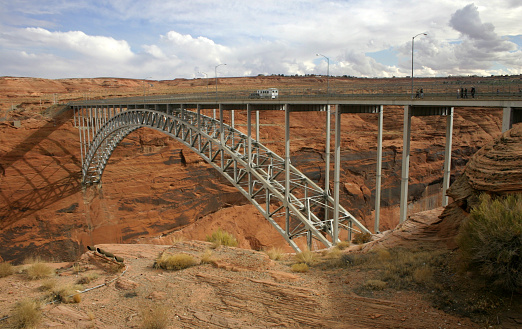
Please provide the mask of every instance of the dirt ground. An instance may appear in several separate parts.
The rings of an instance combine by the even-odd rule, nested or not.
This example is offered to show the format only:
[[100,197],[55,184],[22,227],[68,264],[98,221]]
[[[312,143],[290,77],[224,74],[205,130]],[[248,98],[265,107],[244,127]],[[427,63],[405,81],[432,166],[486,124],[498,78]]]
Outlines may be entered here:
[[[381,291],[359,293],[361,286],[375,273],[362,267],[323,268],[311,266],[309,272],[299,273],[291,271],[294,255],[286,254],[286,260],[272,261],[265,253],[245,249],[226,247],[213,248],[209,242],[183,241],[171,245],[129,244],[107,244],[95,246],[125,259],[121,266],[94,251],[85,253],[76,265],[69,263],[55,264],[58,274],[53,279],[28,280],[25,274],[18,273],[0,279],[0,317],[10,315],[16,303],[23,299],[45,300],[51,294],[41,286],[49,286],[49,280],[55,281],[55,291],[62,287],[76,284],[87,276],[96,279],[75,289],[82,292],[80,303],[48,303],[43,306],[43,316],[39,328],[142,328],[146,310],[165,309],[169,328],[270,328],[274,327],[325,328],[482,328],[484,324],[474,323],[470,319],[446,313],[433,307],[423,293],[407,290],[385,289]],[[440,209],[422,216],[395,232],[387,232],[368,246],[378,244],[389,247],[408,240],[410,244],[422,239],[427,227],[436,222]],[[197,259],[198,265],[178,271],[169,271],[152,267],[160,252],[191,254]],[[211,250],[211,262],[200,262],[207,250]],[[365,246],[352,246],[344,252],[360,252]],[[0,322],[0,327],[9,325],[10,319]],[[88,291],[84,290],[97,286],[101,286]]]

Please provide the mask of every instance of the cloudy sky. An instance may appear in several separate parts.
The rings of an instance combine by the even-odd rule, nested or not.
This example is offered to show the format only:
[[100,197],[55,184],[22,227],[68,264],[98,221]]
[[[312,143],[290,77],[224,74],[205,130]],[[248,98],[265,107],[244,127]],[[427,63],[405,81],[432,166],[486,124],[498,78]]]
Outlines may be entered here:
[[426,0],[420,1],[396,0],[142,0],[0,0],[0,76],[22,76],[52,78],[91,77],[119,77],[161,80],[179,78],[214,77],[217,70],[219,76],[251,76],[261,74],[326,74],[328,61],[317,53],[329,58],[331,75],[347,75],[359,77],[378,77],[407,76],[411,74],[412,37],[421,33],[414,41],[415,76],[481,75],[522,74],[522,0]]

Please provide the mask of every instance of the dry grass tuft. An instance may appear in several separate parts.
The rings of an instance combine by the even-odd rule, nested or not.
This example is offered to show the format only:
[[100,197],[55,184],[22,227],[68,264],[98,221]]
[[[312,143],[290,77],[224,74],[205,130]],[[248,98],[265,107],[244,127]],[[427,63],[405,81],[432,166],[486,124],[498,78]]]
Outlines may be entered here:
[[309,266],[305,263],[296,263],[291,266],[291,271],[294,272],[302,273],[310,271],[309,270]]
[[336,247],[340,249],[341,250],[343,250],[347,248],[351,245],[350,241],[341,241],[336,244]]
[[381,249],[377,249],[375,252],[377,255],[378,260],[382,261],[386,261],[391,259],[392,257],[391,252],[386,249],[385,249],[379,248]]
[[85,275],[78,279],[77,283],[80,284],[87,284],[98,279],[99,276],[98,273],[89,273]]
[[208,249],[207,248],[201,257],[201,263],[203,264],[207,264],[212,263],[214,262],[213,253],[212,255],[212,250]]
[[195,259],[192,255],[177,253],[179,254],[174,254],[162,253],[156,260],[154,266],[156,268],[160,268],[168,270],[179,270],[187,268],[196,265],[197,263]]
[[413,277],[414,281],[420,284],[424,284],[429,283],[433,280],[434,271],[431,267],[427,266],[423,266],[425,267],[420,267],[414,270],[413,275]]
[[0,263],[0,278],[6,277],[12,275],[14,272],[13,266],[9,263],[5,262],[1,262],[3,263]]
[[386,288],[387,284],[386,282],[379,280],[368,280],[364,283],[364,287],[371,290],[382,290]]
[[82,289],[82,287],[77,285],[70,285],[62,287],[61,287],[53,291],[53,300],[56,300],[66,304],[71,303],[80,303],[81,301],[81,296],[78,291]]
[[356,233],[352,241],[355,244],[363,244],[369,242],[370,242],[372,237],[370,233]]
[[168,307],[161,305],[152,305],[146,309],[141,312],[142,322],[141,328],[146,329],[163,329],[168,327],[169,320],[168,317]]
[[55,279],[47,279],[43,281],[41,286],[38,288],[42,291],[51,291],[55,288],[57,283]]
[[81,265],[78,263],[74,263],[72,267],[72,272],[75,274],[77,274],[81,272],[82,270]]
[[297,263],[303,263],[310,266],[314,265],[317,261],[317,255],[311,251],[309,250],[305,250],[301,252],[296,254],[295,257]]
[[44,263],[38,261],[26,268],[26,273],[28,278],[31,280],[46,278],[47,278],[51,277],[55,275],[55,270],[48,265]]
[[42,314],[40,308],[40,306],[37,302],[27,299],[17,303],[15,307],[11,318],[10,319],[10,324],[12,328],[20,328],[18,329],[27,328],[36,328],[39,323],[41,319]]
[[219,228],[218,230],[214,232],[209,236],[205,237],[208,242],[212,242],[214,246],[214,248],[218,248],[220,246],[225,246],[234,247],[238,246],[238,242],[236,238],[231,234]]
[[271,248],[265,251],[265,252],[271,260],[283,260],[285,257],[285,255],[282,249],[278,248]]

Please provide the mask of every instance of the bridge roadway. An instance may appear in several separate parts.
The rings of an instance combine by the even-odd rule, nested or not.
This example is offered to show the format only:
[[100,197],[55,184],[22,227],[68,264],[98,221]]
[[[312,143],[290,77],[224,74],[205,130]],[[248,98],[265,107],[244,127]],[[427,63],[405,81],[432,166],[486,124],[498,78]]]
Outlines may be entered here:
[[[387,98],[327,99],[307,99],[291,100],[283,98],[267,100],[228,99],[201,100],[175,96],[150,96],[146,97],[120,98],[73,102],[68,105],[74,110],[75,126],[79,128],[83,184],[93,184],[101,182],[104,169],[114,149],[129,134],[139,128],[148,127],[165,133],[192,149],[216,169],[248,199],[278,231],[295,250],[299,251],[297,239],[306,239],[307,247],[312,248],[314,240],[329,248],[342,238],[351,239],[353,232],[371,232],[339,204],[340,175],[341,125],[342,113],[365,113],[378,115],[375,221],[374,231],[379,232],[380,202],[381,195],[383,112],[385,106],[404,106],[403,148],[400,205],[400,221],[407,219],[411,120],[412,116],[442,115],[446,117],[446,141],[443,180],[443,206],[449,202],[445,192],[449,186],[454,107],[503,108],[503,131],[510,129],[513,124],[522,121],[522,98],[482,100],[472,99],[391,99]],[[330,168],[330,146],[331,134],[330,121],[333,113],[335,120],[334,138],[335,142],[334,159],[333,198],[330,194],[330,170],[325,170],[325,189],[320,187],[293,166],[290,161],[290,112],[319,111],[326,112],[325,168]],[[259,111],[285,111],[285,154],[282,158],[252,137],[252,112],[256,113],[255,136],[259,136]],[[235,129],[234,111],[247,111],[247,135]],[[231,121],[228,125],[224,119],[224,111],[231,111]],[[213,110],[213,116],[203,115],[202,110]]]

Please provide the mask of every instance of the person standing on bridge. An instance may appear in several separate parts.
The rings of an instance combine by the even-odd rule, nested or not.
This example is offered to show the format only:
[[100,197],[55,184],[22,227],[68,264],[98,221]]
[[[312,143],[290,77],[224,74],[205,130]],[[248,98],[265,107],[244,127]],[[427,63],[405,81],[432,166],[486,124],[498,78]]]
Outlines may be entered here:
[[424,96],[424,92],[422,87],[420,90],[420,98],[423,98]]
[[472,87],[471,90],[471,97],[474,98],[475,97],[475,93],[476,91],[475,87]]

